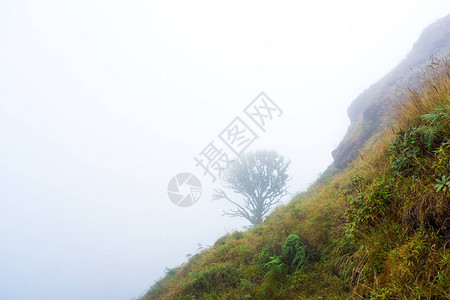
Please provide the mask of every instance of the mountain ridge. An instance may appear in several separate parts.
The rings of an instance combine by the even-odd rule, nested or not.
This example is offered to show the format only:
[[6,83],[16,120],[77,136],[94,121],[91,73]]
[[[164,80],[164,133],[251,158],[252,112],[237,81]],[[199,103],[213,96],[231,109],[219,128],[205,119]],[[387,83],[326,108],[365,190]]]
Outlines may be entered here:
[[[448,54],[450,47],[450,14],[433,23],[423,30],[418,39],[414,44],[411,51],[407,55],[395,68],[365,90],[352,101],[348,109],[347,113],[351,123],[343,139],[336,149],[332,153],[334,161],[332,166],[341,169],[346,167],[348,163],[356,157],[364,144],[380,127],[392,102],[397,98],[396,93],[399,88],[407,86],[414,87],[420,77],[422,68],[430,61],[431,57],[440,58]],[[414,68],[414,72],[409,71]]]
[[[333,154],[334,162],[306,192],[297,194],[288,205],[277,207],[262,223],[246,231],[237,231],[219,238],[213,246],[192,256],[187,263],[166,271],[166,276],[152,286],[142,300],[155,299],[389,299],[450,299],[450,60],[450,14],[429,26],[423,32],[410,53],[396,68],[357,97],[348,110],[351,124],[345,137]],[[401,79],[407,83],[406,88],[396,89]]]

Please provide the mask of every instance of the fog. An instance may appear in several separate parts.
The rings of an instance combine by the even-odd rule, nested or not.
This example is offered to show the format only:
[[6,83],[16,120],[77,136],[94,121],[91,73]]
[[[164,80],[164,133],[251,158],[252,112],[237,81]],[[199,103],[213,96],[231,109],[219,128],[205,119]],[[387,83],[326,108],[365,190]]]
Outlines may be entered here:
[[[186,261],[186,254],[195,254],[200,246],[212,245],[218,237],[249,224],[244,220],[221,216],[226,203],[211,201],[210,192],[214,185],[193,160],[237,116],[245,117],[243,110],[263,90],[283,111],[247,150],[273,149],[291,160],[290,196],[284,198],[284,204],[296,193],[305,190],[332,161],[331,152],[341,140],[349,124],[346,109],[352,100],[404,58],[425,27],[450,12],[449,1],[207,1],[14,1],[2,0],[0,7],[0,299],[132,299],[143,295],[154,282],[163,275],[166,267],[172,268]],[[202,181],[203,195],[195,205],[185,208],[174,205],[168,198],[167,187],[170,178],[181,172],[192,172]]]

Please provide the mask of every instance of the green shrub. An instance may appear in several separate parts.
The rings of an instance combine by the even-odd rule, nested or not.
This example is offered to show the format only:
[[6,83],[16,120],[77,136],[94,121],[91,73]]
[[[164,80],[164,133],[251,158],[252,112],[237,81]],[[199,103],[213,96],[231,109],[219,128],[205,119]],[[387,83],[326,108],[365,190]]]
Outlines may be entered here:
[[271,259],[266,265],[269,270],[267,274],[280,274],[286,272],[290,272],[300,270],[304,268],[308,263],[316,259],[318,255],[316,250],[310,247],[297,235],[291,233],[286,239],[285,243],[283,244],[281,253],[279,256],[273,257]]
[[449,178],[444,175],[439,179],[438,177],[436,180],[437,184],[435,186],[436,192],[438,192],[442,191],[442,192],[450,194],[450,178]]
[[352,238],[356,230],[366,229],[370,227],[374,227],[379,219],[384,216],[389,205],[393,200],[393,188],[394,180],[391,178],[387,178],[383,177],[375,179],[370,183],[367,183],[361,175],[356,175],[351,177],[349,184],[342,194],[345,196],[349,205],[347,213],[348,222],[347,225],[347,232],[348,238]]
[[406,174],[413,170],[424,169],[421,159],[427,156],[431,156],[436,149],[444,142],[449,130],[450,110],[450,106],[446,105],[432,111],[431,113],[423,115],[415,121],[416,126],[408,128],[406,131],[401,130],[397,135],[396,139],[391,144],[391,165],[395,173],[398,174],[402,172]]

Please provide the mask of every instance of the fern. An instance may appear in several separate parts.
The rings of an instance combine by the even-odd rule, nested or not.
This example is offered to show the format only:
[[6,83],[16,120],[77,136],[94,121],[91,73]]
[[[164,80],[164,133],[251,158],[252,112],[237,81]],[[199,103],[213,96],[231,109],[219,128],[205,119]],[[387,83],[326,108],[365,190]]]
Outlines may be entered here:
[[271,257],[271,261],[270,261],[264,265],[269,269],[267,275],[271,276],[284,274],[289,271],[296,271],[301,269],[307,265],[311,261],[316,257],[316,251],[308,246],[298,235],[292,234],[287,237],[285,242],[282,246],[282,251],[280,256]]

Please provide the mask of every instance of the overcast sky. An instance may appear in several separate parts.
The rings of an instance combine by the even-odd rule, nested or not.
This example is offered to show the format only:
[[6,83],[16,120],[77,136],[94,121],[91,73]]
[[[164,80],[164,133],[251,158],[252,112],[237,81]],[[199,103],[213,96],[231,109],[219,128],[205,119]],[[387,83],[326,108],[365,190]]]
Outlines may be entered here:
[[[290,193],[302,192],[332,161],[331,152],[342,138],[349,123],[345,111],[352,100],[404,58],[425,27],[450,12],[450,1],[130,1],[91,0],[63,1],[0,1],[0,300],[47,299],[129,299],[142,295],[164,272],[164,267],[174,267],[186,261],[185,254],[197,252],[198,244],[213,244],[218,237],[246,225],[246,221],[221,217],[225,204],[210,201],[211,181],[196,167],[193,158],[229,124],[263,90],[285,113],[271,123],[248,150],[273,149],[292,160]],[[181,208],[170,202],[166,191],[169,180],[180,172],[196,173],[204,188],[202,198],[193,207]]]

